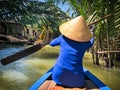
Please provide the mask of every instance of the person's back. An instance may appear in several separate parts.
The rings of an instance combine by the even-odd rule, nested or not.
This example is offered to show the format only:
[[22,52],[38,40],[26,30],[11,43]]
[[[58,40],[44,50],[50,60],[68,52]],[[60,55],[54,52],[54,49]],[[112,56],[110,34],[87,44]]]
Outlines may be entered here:
[[[53,46],[60,45],[60,53],[53,70],[53,80],[54,80],[59,84],[66,86],[73,87],[78,87],[82,86],[83,88],[84,84],[84,75],[83,71],[82,60],[84,53],[87,49],[91,47],[93,42],[87,41],[89,42],[78,42],[71,40],[66,37],[62,35],[60,36],[52,41],[51,41],[50,45]],[[93,41],[93,39],[90,40]],[[69,76],[69,77],[67,76],[68,74]]]
[[[72,24],[74,21],[73,19],[70,23],[72,25],[73,25],[72,30],[71,28],[69,29],[66,23],[65,26],[66,27],[68,28],[66,31],[64,31],[66,28],[63,27],[65,25],[62,25],[63,28],[60,29],[62,35],[61,35],[50,42],[51,47],[52,46],[56,46],[60,45],[60,52],[57,60],[54,66],[52,75],[52,79],[56,82],[58,86],[68,87],[75,88],[81,88],[85,87],[85,82],[83,69],[82,60],[84,54],[86,50],[90,48],[92,45],[94,40],[91,38],[91,34],[88,28],[84,26],[88,26],[83,24],[85,24],[85,22],[84,21],[80,21],[81,19],[83,20],[83,18],[79,17],[75,20],[76,21],[78,22],[76,26],[75,24],[75,28],[74,25]],[[81,26],[79,30],[78,27],[82,22],[83,26],[83,27]],[[76,35],[76,32],[78,36],[74,36]],[[86,30],[81,30],[84,29]],[[68,32],[70,31],[71,33]],[[56,90],[58,89],[53,89]],[[68,23],[69,25],[69,21]]]

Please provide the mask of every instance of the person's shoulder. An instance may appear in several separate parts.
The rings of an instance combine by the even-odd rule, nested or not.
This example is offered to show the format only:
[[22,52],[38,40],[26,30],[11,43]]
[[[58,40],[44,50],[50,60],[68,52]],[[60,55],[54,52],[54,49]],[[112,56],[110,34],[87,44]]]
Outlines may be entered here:
[[63,35],[59,35],[58,38],[62,40],[63,39]]
[[63,35],[58,36],[61,38],[63,38]]

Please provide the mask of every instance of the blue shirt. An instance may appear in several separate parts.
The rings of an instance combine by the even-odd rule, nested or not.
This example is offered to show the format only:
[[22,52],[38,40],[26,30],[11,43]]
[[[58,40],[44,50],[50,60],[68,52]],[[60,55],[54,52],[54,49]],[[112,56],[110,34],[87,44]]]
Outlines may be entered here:
[[53,69],[52,78],[56,83],[64,86],[73,87],[84,87],[85,85],[84,73],[83,70],[82,59],[86,50],[90,48],[93,44],[94,40],[93,37],[90,41],[86,42],[77,42],[67,38],[68,37],[66,37],[62,35],[60,35],[60,36],[51,41],[50,44],[52,46],[56,46],[60,45],[60,52],[56,62]]

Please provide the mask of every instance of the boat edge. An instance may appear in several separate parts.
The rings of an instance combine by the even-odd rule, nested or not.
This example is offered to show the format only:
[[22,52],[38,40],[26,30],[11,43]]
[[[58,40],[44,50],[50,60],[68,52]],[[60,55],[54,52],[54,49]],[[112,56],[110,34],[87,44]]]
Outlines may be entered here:
[[111,90],[111,88],[106,85],[94,75],[90,72],[84,67],[84,73],[95,85],[99,88],[101,89],[99,90]]
[[[110,88],[106,85],[94,75],[90,72],[84,67],[83,70],[84,70],[84,74],[95,84],[99,89],[100,87],[100,90],[111,90],[111,88]],[[42,85],[43,82],[51,75],[52,75],[52,71],[53,67],[44,74],[43,75],[43,76],[38,79],[29,89],[30,90],[37,90],[38,89],[40,85]]]

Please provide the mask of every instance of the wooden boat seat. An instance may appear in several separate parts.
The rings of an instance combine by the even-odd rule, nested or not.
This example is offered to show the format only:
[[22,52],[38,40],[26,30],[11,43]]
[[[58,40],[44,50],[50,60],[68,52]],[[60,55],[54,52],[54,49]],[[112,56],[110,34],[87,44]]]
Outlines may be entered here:
[[[37,89],[40,90],[49,90],[51,86],[52,87],[53,87],[57,84],[52,80],[47,80]],[[101,90],[93,84],[90,80],[86,80],[86,86],[87,90]],[[68,90],[68,89],[67,88],[67,90]]]
[[37,89],[40,90],[49,90],[49,88],[56,85],[56,83],[52,80],[47,80]]

